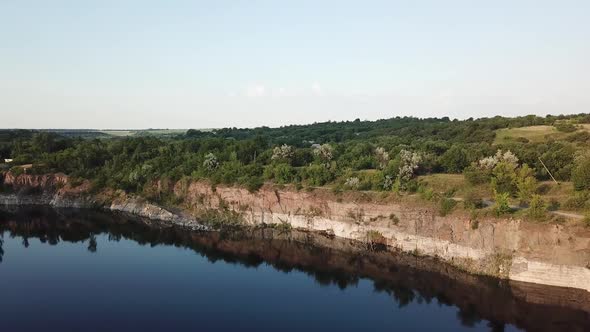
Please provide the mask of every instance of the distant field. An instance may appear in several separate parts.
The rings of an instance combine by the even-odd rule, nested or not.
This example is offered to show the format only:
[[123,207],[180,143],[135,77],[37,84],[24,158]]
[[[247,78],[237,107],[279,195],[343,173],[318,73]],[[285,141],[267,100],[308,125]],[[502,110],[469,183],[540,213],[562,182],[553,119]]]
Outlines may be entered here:
[[[554,140],[562,139],[571,134],[569,133],[558,131],[554,126],[542,125],[537,126],[533,126],[514,128],[500,129],[496,131],[496,137],[493,144],[499,144],[513,142],[520,138],[524,138],[531,142],[542,142],[549,138],[556,139]],[[578,129],[577,132],[582,131],[590,132],[590,124],[577,124]]]
[[186,133],[187,129],[149,129],[145,130],[137,130],[132,132],[137,136],[164,136],[181,135]]
[[[163,137],[181,135],[186,133],[187,129],[143,129],[139,130],[125,129],[120,130],[114,129],[99,130],[93,129],[46,129],[41,131],[53,132],[68,137],[97,138],[129,137],[130,136],[158,136]],[[200,129],[203,131],[209,131],[212,129]]]
[[544,141],[548,137],[552,137],[557,138],[561,136],[565,136],[567,134],[558,131],[555,127],[546,125],[542,125],[538,126],[531,126],[527,127],[515,128],[500,129],[496,131],[496,136],[494,144],[508,143],[507,142],[513,141],[518,138],[524,138],[532,142],[540,142]]
[[110,136],[115,136],[119,137],[130,136],[134,135],[135,132],[130,130],[101,130],[100,133],[102,133],[106,134]]

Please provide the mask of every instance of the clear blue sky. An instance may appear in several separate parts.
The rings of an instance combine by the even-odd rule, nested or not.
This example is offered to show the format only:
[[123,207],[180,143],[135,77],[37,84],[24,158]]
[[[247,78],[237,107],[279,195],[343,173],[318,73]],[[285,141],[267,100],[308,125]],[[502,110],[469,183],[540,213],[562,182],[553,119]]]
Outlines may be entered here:
[[277,125],[332,120],[388,118],[398,115],[468,117],[503,115],[590,112],[590,1],[556,0],[466,1],[443,0],[385,1],[188,1],[110,0],[90,1],[0,0],[0,127],[41,128],[201,128],[231,126]]

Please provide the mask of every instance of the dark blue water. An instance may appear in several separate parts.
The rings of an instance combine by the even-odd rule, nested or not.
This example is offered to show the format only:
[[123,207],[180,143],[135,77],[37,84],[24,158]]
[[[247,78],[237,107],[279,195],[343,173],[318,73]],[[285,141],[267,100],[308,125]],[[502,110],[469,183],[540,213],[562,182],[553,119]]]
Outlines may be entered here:
[[[527,322],[518,322],[518,314],[507,316],[512,322],[501,321],[504,314],[496,314],[488,308],[486,300],[469,299],[473,304],[453,304],[454,292],[465,292],[457,297],[459,302],[476,292],[477,284],[463,287],[461,283],[430,273],[426,275],[406,267],[388,266],[411,281],[396,283],[396,276],[379,281],[363,276],[361,267],[348,271],[346,264],[342,265],[337,252],[326,252],[313,246],[309,249],[292,241],[261,239],[251,235],[244,235],[244,242],[236,232],[224,240],[224,235],[195,233],[183,230],[164,229],[114,217],[112,223],[109,216],[64,215],[47,212],[14,211],[1,214],[2,258],[0,265],[0,329],[8,331],[47,330],[64,331],[237,331],[404,331],[409,330],[468,331],[514,331],[516,327],[536,329]],[[497,286],[501,298],[494,298],[494,287],[485,282],[490,306],[515,305],[543,316],[544,309],[511,299],[508,291]],[[574,327],[583,326],[584,312],[573,315],[583,321]],[[358,258],[342,260],[358,266]],[[300,255],[305,262],[292,261]]]

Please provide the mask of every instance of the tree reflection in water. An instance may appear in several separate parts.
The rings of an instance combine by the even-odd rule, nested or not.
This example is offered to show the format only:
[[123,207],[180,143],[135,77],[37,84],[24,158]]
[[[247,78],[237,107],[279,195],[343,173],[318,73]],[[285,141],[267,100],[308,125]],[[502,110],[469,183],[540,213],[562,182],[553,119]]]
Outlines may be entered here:
[[[526,329],[541,330],[590,330],[588,301],[579,301],[589,295],[585,292],[502,282],[497,280],[469,275],[428,259],[388,252],[368,252],[365,247],[351,241],[328,239],[320,235],[294,231],[287,233],[270,228],[261,228],[202,233],[128,217],[85,210],[20,209],[0,212],[0,263],[5,253],[3,249],[4,236],[21,237],[23,247],[28,248],[30,238],[35,238],[44,243],[57,246],[61,241],[86,244],[87,250],[93,253],[99,251],[97,236],[103,236],[110,241],[132,240],[142,245],[156,246],[164,245],[188,248],[212,262],[222,261],[254,268],[266,263],[281,271],[288,273],[294,270],[302,271],[313,277],[318,284],[327,286],[334,285],[342,289],[357,285],[362,278],[372,279],[375,291],[388,294],[400,308],[413,303],[430,303],[435,299],[439,305],[458,307],[457,317],[464,326],[473,326],[485,319],[489,321],[488,326],[492,331],[503,331],[507,322]],[[529,303],[526,298],[548,299],[547,303]],[[564,299],[571,298],[571,307],[563,306]],[[553,305],[551,298],[560,299],[561,306]]]

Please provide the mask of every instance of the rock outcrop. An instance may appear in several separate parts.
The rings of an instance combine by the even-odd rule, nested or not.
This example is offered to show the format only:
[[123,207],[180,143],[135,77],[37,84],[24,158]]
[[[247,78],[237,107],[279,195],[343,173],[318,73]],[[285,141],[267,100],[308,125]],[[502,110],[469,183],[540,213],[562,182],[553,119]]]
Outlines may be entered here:
[[273,224],[320,232],[341,238],[381,245],[392,251],[398,250],[424,256],[435,257],[470,272],[525,282],[590,290],[590,230],[576,223],[558,224],[538,224],[515,219],[481,218],[477,221],[465,216],[453,215],[442,217],[431,208],[401,201],[394,196],[380,197],[363,193],[348,193],[336,195],[327,190],[299,191],[265,186],[254,194],[242,188],[222,186],[213,187],[205,182],[178,183],[170,189],[182,201],[178,214],[139,198],[121,195],[105,199],[87,193],[89,185],[85,182],[74,187],[64,175],[29,175],[13,176],[7,173],[3,183],[16,191],[33,187],[38,194],[0,194],[0,204],[44,204],[62,207],[100,207],[113,211],[119,211],[195,229],[208,229],[199,222],[199,211],[210,210],[232,211],[246,225]]

